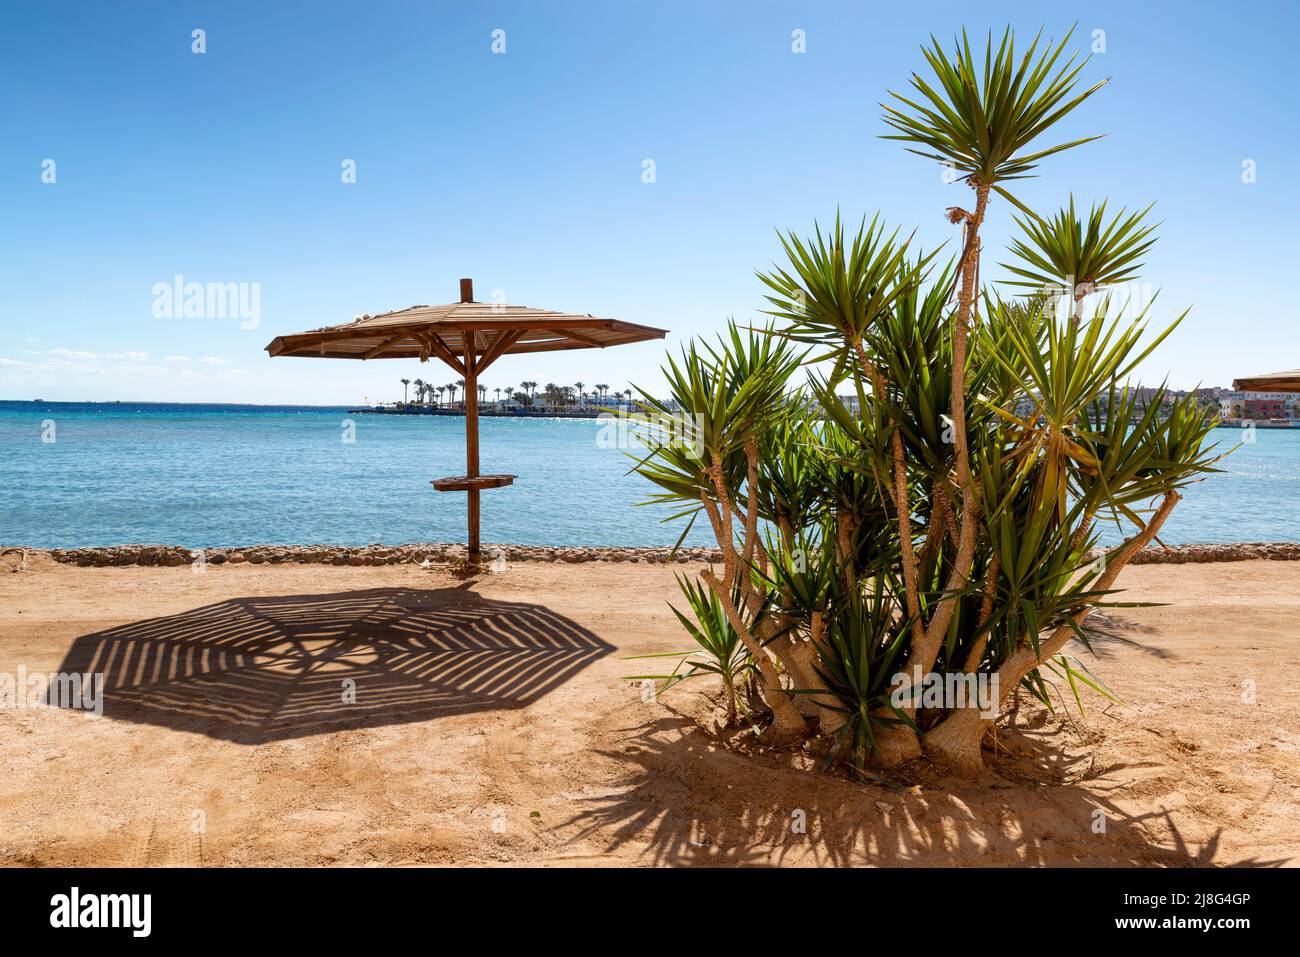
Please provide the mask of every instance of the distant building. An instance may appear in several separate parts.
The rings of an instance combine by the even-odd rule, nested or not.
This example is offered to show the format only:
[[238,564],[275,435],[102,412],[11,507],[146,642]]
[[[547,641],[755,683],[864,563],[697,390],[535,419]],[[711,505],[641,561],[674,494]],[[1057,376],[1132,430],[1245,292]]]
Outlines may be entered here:
[[1277,419],[1290,419],[1296,417],[1295,395],[1282,392],[1242,392],[1224,390],[1218,399],[1222,418],[1232,420],[1250,420],[1255,421]]

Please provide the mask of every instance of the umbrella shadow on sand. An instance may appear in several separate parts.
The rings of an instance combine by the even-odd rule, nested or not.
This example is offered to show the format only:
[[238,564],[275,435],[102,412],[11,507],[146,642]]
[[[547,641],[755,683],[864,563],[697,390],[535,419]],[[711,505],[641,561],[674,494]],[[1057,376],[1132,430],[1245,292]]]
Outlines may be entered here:
[[450,714],[522,707],[554,689],[613,648],[592,632],[541,605],[486,599],[465,588],[380,588],[329,594],[237,598],[76,638],[59,670],[64,673],[102,674],[104,717],[200,733],[236,743],[255,744],[338,730],[422,721]]

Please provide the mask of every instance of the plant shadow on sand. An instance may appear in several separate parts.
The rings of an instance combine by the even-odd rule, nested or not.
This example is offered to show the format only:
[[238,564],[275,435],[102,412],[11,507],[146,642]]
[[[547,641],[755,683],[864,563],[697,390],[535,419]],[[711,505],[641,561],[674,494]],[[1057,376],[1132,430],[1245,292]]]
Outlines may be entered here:
[[61,673],[103,673],[105,717],[201,733],[241,744],[255,744],[339,730],[421,721],[449,714],[524,707],[614,649],[587,629],[541,605],[489,600],[465,588],[381,588],[326,594],[240,598],[207,605],[180,614],[136,622],[76,638],[60,669]]
[[[586,799],[587,806],[563,826],[580,839],[607,840],[610,850],[629,844],[643,844],[644,855],[659,865],[748,866],[811,864],[826,866],[1126,866],[1187,867],[1216,866],[1222,829],[1203,842],[1186,841],[1170,811],[1160,806],[1137,815],[1123,811],[1108,794],[1122,797],[1123,786],[1111,777],[1125,765],[1096,769],[1061,725],[1003,731],[995,753],[985,751],[991,770],[978,780],[950,779],[922,761],[900,769],[903,777],[859,779],[847,769],[819,770],[820,758],[805,751],[745,751],[732,749],[695,717],[679,713],[627,731],[622,749],[601,752],[631,770],[631,784],[613,794]],[[1228,862],[1235,866],[1272,867],[1286,862],[1247,859]],[[1094,830],[1104,817],[1104,832]]]
[[1170,660],[1177,657],[1166,650],[1139,641],[1139,636],[1152,634],[1152,629],[1129,618],[1117,614],[1113,611],[1101,612],[1091,613],[1084,624],[1083,629],[1089,640],[1093,654],[1100,660],[1112,657],[1117,647],[1127,647],[1161,660]]

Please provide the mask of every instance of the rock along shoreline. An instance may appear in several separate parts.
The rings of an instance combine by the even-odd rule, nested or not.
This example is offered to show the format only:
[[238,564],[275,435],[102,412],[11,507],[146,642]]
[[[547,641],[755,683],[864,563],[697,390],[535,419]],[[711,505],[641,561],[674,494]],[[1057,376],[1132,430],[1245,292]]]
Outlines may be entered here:
[[[22,552],[31,557],[45,555],[59,563],[83,566],[179,566],[201,561],[211,564],[270,564],[293,563],[359,566],[464,562],[466,555],[465,545],[433,542],[428,544],[346,546],[332,545],[263,545],[195,550],[183,546],[144,544],[69,549],[3,548],[0,553]],[[675,551],[669,548],[502,545],[484,545],[484,562],[500,561],[648,563],[655,564],[722,561],[718,548],[684,547]],[[1175,564],[1271,560],[1300,560],[1300,542],[1201,544],[1163,547],[1154,544],[1135,555],[1132,564]]]

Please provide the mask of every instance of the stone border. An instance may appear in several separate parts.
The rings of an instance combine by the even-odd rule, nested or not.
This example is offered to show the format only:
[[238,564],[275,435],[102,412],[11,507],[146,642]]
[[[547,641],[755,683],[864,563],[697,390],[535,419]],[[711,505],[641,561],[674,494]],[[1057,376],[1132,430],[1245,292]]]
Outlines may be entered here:
[[[390,546],[375,544],[359,547],[330,545],[298,546],[259,545],[234,548],[203,549],[203,560],[210,564],[266,564],[297,563],[357,566],[462,562],[467,554],[464,545],[437,543]],[[685,547],[674,553],[670,548],[485,545],[482,551],[487,562],[503,556],[507,561],[526,561],[579,563],[599,561],[661,564],[666,563],[721,562],[721,554],[717,548]],[[1131,564],[1174,564],[1268,560],[1300,560],[1300,542],[1221,544],[1217,545],[1151,546],[1135,555]],[[47,555],[57,562],[82,566],[178,566],[191,564],[199,553],[182,546],[144,544],[74,549],[24,549],[30,555]],[[25,551],[18,547],[0,549],[0,553]]]
[[1254,560],[1300,560],[1300,542],[1274,542],[1267,543],[1196,544],[1164,547],[1153,544],[1134,555],[1131,564],[1178,564],[1245,561]]
[[[464,562],[467,548],[459,544],[434,543],[391,546],[376,544],[358,547],[332,545],[298,546],[259,545],[244,547],[203,549],[201,558],[209,564],[269,564],[296,563],[358,566]],[[482,551],[486,563],[501,557],[508,561],[527,561],[579,563],[597,561],[642,563],[686,563],[694,561],[722,561],[719,549],[683,548],[674,553],[668,548],[531,546],[521,545],[484,545]],[[57,562],[82,566],[187,566],[199,558],[199,551],[172,545],[123,545],[105,547],[70,549],[26,549],[29,555],[45,554]]]

